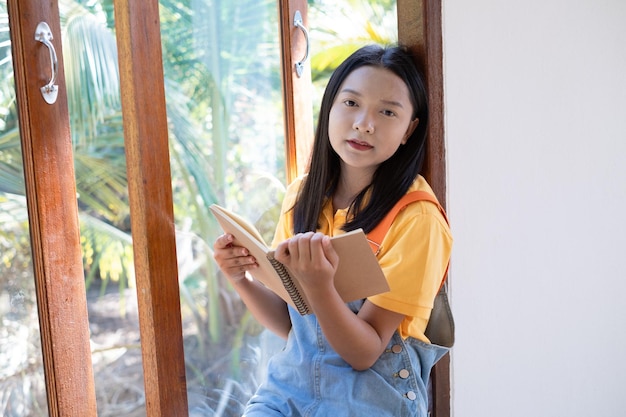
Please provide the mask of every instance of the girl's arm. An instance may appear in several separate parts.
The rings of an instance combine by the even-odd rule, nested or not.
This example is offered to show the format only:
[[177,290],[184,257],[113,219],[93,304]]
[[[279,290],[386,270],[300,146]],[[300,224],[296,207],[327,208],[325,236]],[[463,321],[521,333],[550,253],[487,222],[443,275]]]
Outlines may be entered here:
[[291,324],[286,303],[278,296],[258,282],[247,277],[245,273],[258,267],[255,259],[251,256],[246,248],[232,245],[233,237],[230,233],[218,237],[214,245],[214,259],[233,287],[238,293],[246,306],[261,324],[285,340],[291,328]]
[[279,245],[275,253],[276,259],[285,264],[294,273],[304,289],[313,310],[327,339],[335,351],[356,370],[364,370],[372,366],[385,349],[394,332],[403,320],[404,315],[380,308],[366,300],[358,314],[354,314],[347,306],[336,291],[333,280],[338,264],[338,257],[330,242],[330,238],[320,233],[309,232],[297,235]]

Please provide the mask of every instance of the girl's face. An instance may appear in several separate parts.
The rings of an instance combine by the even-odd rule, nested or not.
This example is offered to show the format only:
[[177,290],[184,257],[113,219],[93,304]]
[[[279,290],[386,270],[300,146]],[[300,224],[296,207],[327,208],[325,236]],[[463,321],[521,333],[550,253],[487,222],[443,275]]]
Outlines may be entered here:
[[403,145],[417,125],[418,119],[412,120],[413,110],[408,88],[402,79],[387,69],[370,66],[362,66],[350,73],[339,88],[329,113],[329,134],[330,144],[342,161],[342,168],[355,168],[365,170],[371,175],[380,164],[392,156],[402,143]]

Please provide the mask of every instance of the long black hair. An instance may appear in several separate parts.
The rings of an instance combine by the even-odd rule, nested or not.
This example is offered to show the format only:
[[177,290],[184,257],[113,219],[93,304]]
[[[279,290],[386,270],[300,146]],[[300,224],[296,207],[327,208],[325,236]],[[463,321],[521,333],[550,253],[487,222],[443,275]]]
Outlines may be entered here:
[[[376,45],[369,45],[359,49],[347,58],[333,73],[323,95],[308,174],[301,185],[293,210],[294,234],[318,229],[318,220],[326,199],[333,195],[339,179],[341,166],[339,157],[330,144],[328,128],[330,111],[339,89],[346,78],[355,70],[364,66],[372,66],[389,70],[402,79],[408,88],[413,110],[412,120],[419,118],[418,125],[406,142],[388,159],[379,165],[373,176],[372,183],[358,194],[350,206],[348,220],[342,229],[346,231],[362,228],[366,234],[373,229],[393,206],[406,192],[422,169],[425,153],[426,130],[428,115],[427,94],[423,80],[408,50],[400,46],[383,47]],[[371,191],[367,204],[363,205],[364,197]]]

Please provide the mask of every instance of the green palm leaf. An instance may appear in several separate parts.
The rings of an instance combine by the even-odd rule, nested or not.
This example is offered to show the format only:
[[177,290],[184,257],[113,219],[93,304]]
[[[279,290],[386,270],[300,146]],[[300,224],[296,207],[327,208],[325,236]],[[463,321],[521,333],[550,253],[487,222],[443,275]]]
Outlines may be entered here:
[[74,2],[63,0],[60,4],[60,11],[63,17],[63,54],[70,119],[73,141],[77,145],[88,145],[94,141],[106,118],[120,110],[120,87],[118,74],[116,40],[114,34],[106,25],[105,20],[93,14],[87,9]]

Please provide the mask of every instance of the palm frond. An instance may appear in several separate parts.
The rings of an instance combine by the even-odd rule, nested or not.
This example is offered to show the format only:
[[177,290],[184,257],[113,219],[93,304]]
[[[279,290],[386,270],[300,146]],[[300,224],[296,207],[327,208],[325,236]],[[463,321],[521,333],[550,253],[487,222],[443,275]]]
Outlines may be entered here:
[[115,36],[106,25],[104,21],[78,5],[66,8],[64,16],[65,23],[62,35],[64,48],[63,52],[70,119],[74,143],[91,143],[97,135],[97,130],[99,126],[110,114],[118,111],[120,107],[120,88],[117,61],[117,52]]
[[342,2],[333,2],[327,1],[315,2],[315,6],[310,8],[310,29],[313,46],[311,64],[313,80],[327,77],[348,55],[360,47],[370,43],[385,44],[391,44],[397,42],[396,13],[396,5],[394,0],[372,2],[372,1],[347,0]]

